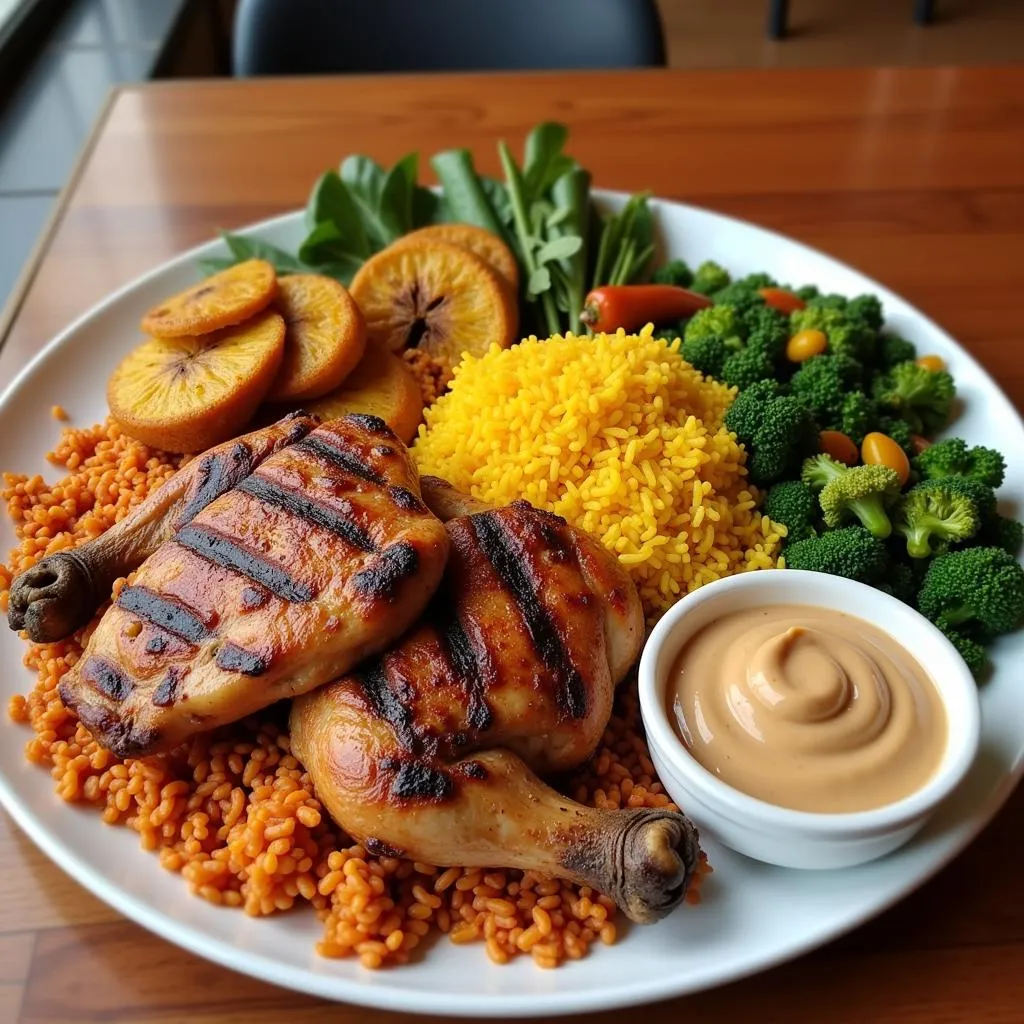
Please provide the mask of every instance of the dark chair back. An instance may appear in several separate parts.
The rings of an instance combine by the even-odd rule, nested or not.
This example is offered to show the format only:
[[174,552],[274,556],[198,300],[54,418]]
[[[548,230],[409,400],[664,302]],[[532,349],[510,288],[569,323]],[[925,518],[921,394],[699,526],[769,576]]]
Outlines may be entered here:
[[666,53],[655,0],[240,0],[235,20],[233,50],[234,73],[239,76],[346,73],[598,68],[664,66]]

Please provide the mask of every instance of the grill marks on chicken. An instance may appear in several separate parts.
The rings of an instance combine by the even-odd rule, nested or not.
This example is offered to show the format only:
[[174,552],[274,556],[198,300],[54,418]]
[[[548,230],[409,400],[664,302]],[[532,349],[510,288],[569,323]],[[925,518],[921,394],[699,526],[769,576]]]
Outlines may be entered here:
[[421,625],[393,649],[358,668],[349,681],[355,699],[364,706],[363,715],[386,726],[394,738],[393,749],[378,760],[378,779],[397,801],[419,797],[432,799],[451,792],[448,763],[481,746],[500,744],[520,752],[542,771],[558,771],[581,763],[595,748],[610,714],[613,686],[605,645],[606,617],[615,617],[614,628],[630,633],[634,658],[642,630],[634,607],[621,616],[597,600],[584,574],[588,568],[596,590],[623,587],[617,572],[609,577],[587,541],[558,518],[521,502],[508,507],[457,519],[448,524],[451,552],[445,578]]
[[26,631],[33,642],[46,643],[63,639],[90,621],[98,607],[109,598],[114,581],[128,574],[215,499],[232,488],[275,452],[300,440],[317,426],[317,419],[296,412],[270,426],[213,448],[184,467],[127,516],[99,537],[71,551],[58,552],[43,559],[12,581],[8,617],[11,629]]
[[[614,687],[638,656],[644,622],[635,590],[613,556],[559,518],[518,501],[509,507],[456,517],[447,524],[452,549],[442,583],[420,623],[392,648],[344,677],[294,701],[291,719],[292,743],[335,821],[370,849],[384,848],[437,865],[505,866],[536,870],[581,881],[611,895],[635,921],[660,918],[681,900],[700,855],[695,831],[681,814],[664,811],[599,811],[563,798],[533,774],[567,770],[585,761],[595,751],[611,712]],[[423,481],[427,504],[450,515],[479,505],[466,501]]]
[[240,478],[245,459],[238,444],[203,462],[183,506],[186,512],[204,488],[232,486],[207,504],[153,552],[99,623],[80,662],[61,684],[61,696],[102,742],[123,757],[170,747],[189,735],[242,717],[283,697],[299,694],[339,675],[398,636],[419,614],[440,580],[448,548],[446,531],[417,498],[418,480],[405,449],[377,418],[354,416],[305,432]]

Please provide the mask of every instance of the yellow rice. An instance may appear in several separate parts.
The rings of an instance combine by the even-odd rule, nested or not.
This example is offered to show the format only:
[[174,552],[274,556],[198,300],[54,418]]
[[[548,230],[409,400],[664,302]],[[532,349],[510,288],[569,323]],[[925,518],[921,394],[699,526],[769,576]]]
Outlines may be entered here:
[[555,512],[596,537],[615,553],[634,579],[650,621],[681,597],[703,584],[738,571],[778,566],[781,532],[756,510],[757,493],[746,481],[745,451],[721,422],[736,392],[694,371],[679,355],[679,342],[663,343],[648,326],[638,335],[555,336],[543,341],[533,337],[510,349],[493,348],[481,358],[466,356],[457,368],[448,393],[427,409],[413,453],[421,473],[439,475],[484,501],[501,504],[520,498]]

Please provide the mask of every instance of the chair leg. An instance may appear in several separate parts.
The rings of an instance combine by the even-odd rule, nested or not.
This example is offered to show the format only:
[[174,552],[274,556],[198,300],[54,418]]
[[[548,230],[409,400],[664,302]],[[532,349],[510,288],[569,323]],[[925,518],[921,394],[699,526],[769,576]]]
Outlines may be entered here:
[[934,21],[935,11],[935,0],[914,0],[914,21],[919,25],[926,25],[930,24]]
[[769,38],[778,40],[784,38],[787,33],[788,9],[789,4],[788,0],[770,0],[767,31]]

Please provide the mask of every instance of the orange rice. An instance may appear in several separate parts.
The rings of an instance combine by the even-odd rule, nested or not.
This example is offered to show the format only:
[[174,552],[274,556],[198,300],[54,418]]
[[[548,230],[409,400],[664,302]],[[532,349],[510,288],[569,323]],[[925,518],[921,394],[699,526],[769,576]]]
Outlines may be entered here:
[[429,407],[446,391],[452,376],[452,371],[446,362],[419,348],[407,348],[401,354],[403,359],[412,372],[418,382],[425,407]]
[[[370,854],[343,834],[324,813],[305,770],[291,752],[285,710],[279,705],[256,717],[191,740],[165,755],[123,761],[98,745],[56,695],[60,679],[79,657],[95,622],[63,643],[29,646],[23,661],[38,677],[33,690],[10,701],[10,718],[32,727],[26,758],[49,769],[61,800],[95,806],[105,822],[135,828],[145,849],[156,851],[164,868],[181,873],[193,893],[215,904],[240,908],[257,917],[311,903],[325,927],[318,951],[328,957],[357,956],[368,969],[405,962],[425,938],[442,931],[455,943],[480,943],[498,964],[527,953],[538,966],[551,967],[584,956],[592,944],[615,942],[620,916],[611,899],[589,889],[529,872],[438,867]],[[19,541],[7,567],[0,566],[0,608],[6,611],[11,578],[46,554],[72,547],[103,532],[170,476],[183,460],[160,453],[128,438],[112,422],[88,429],[66,429],[50,460],[67,471],[52,487],[39,478],[4,474],[3,492]],[[655,776],[641,728],[635,687],[625,686],[593,761],[569,785],[567,793],[581,802],[604,808],[652,806],[673,807]],[[699,899],[696,884],[687,899]]]

